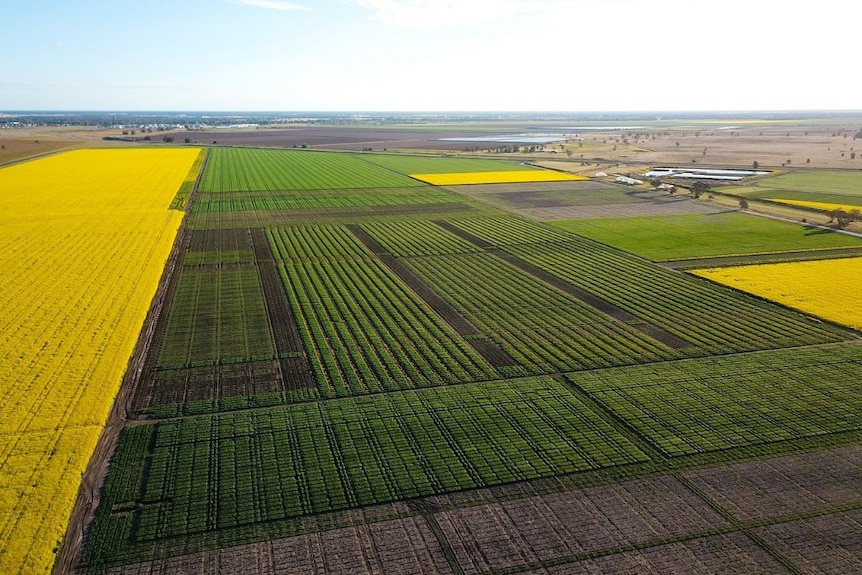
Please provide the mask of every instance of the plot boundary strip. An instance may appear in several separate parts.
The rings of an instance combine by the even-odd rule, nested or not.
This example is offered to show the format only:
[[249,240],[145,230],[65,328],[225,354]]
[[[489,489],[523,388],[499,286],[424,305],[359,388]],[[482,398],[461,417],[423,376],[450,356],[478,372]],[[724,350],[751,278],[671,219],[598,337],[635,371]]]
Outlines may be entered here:
[[377,258],[412,290],[459,335],[494,368],[517,366],[517,362],[494,341],[489,338],[461,314],[448,302],[435,292],[399,260],[391,254],[363,229],[355,224],[348,224],[347,229],[373,253]]
[[317,387],[308,361],[295,318],[285,291],[264,229],[250,229],[248,233],[260,279],[271,330],[275,352],[281,372],[282,384],[287,391]]
[[579,288],[511,254],[504,251],[446,221],[440,220],[434,222],[444,229],[496,256],[519,269],[560,290],[576,298],[585,304],[611,317],[628,325],[672,349],[681,349],[692,346],[691,343],[595,295]]

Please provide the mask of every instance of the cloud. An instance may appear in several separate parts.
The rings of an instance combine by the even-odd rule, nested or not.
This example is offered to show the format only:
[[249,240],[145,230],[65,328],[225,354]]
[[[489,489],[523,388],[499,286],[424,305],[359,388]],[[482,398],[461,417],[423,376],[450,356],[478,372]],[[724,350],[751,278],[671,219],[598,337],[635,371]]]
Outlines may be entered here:
[[298,4],[276,0],[239,0],[238,4],[254,7],[273,10],[288,11],[305,11],[310,9]]

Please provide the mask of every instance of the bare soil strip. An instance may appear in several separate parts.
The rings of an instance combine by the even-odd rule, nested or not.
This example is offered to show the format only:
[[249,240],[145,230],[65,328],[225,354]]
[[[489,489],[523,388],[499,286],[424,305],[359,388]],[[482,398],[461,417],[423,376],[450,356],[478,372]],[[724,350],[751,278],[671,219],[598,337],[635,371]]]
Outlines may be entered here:
[[493,367],[498,368],[517,365],[517,362],[494,341],[487,337],[475,326],[444,299],[435,292],[400,261],[389,253],[373,238],[358,225],[351,224],[346,227],[394,273],[462,337],[478,353]]
[[448,231],[500,258],[521,270],[570,295],[617,320],[627,324],[650,337],[673,349],[680,349],[691,346],[690,343],[595,295],[579,288],[519,258],[491,245],[483,240],[445,221],[437,221],[436,223]]
[[[316,383],[312,374],[311,367],[307,360],[298,327],[288,299],[264,230],[254,229],[248,232],[260,276],[264,298],[270,321],[275,349],[281,367],[283,383],[286,390],[294,390],[315,387]],[[301,354],[297,357],[287,357]]]

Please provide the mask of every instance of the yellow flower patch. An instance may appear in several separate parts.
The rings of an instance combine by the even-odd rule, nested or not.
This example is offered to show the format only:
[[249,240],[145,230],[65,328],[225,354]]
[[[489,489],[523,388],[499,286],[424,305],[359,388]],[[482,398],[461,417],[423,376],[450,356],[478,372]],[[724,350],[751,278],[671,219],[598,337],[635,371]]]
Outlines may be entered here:
[[862,298],[859,293],[862,282],[862,258],[847,258],[815,261],[782,263],[693,270],[694,274],[743,291],[748,292],[815,316],[857,329],[862,329]]
[[50,573],[56,548],[64,535],[81,479],[112,405],[183,216],[182,212],[167,209],[198,155],[199,149],[113,149],[72,151],[0,170],[0,329],[0,573]]
[[818,202],[775,198],[771,200],[773,201],[791,205],[826,210],[835,210],[839,209],[848,212],[854,209],[862,210],[862,205],[836,204],[832,203]]
[[446,173],[424,174],[410,174],[412,178],[437,186],[481,184],[516,183],[566,181],[581,181],[589,179],[584,176],[553,171],[552,170],[534,170],[499,171],[483,172]]

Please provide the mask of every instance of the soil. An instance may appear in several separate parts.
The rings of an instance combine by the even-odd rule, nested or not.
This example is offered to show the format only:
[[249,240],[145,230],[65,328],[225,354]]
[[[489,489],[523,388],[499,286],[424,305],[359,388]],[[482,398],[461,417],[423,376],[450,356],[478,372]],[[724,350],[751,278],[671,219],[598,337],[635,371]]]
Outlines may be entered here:
[[591,573],[695,573],[731,575],[750,573],[790,573],[767,548],[778,551],[807,573],[843,574],[857,571],[862,562],[857,529],[862,518],[859,489],[852,489],[859,477],[862,449],[855,445],[814,452],[711,467],[620,482],[538,493],[525,489],[496,497],[489,489],[485,501],[472,500],[470,492],[452,494],[346,513],[342,523],[326,528],[310,523],[307,533],[256,543],[153,560],[110,570],[109,575],[165,575],[173,573],[336,573],[367,575],[374,573],[460,573],[471,575],[490,572],[571,575]]

